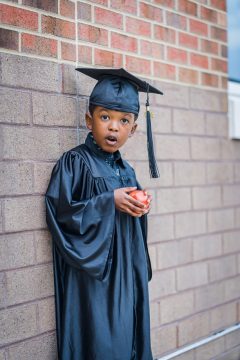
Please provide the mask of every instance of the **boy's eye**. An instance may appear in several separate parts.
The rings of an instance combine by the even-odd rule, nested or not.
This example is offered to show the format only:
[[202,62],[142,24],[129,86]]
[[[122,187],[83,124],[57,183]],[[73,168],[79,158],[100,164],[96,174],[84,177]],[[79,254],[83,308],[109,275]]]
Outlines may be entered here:
[[105,121],[109,119],[109,116],[107,115],[101,115],[101,119]]
[[126,118],[124,118],[120,120],[123,122],[121,123],[125,124],[129,123],[129,120]]

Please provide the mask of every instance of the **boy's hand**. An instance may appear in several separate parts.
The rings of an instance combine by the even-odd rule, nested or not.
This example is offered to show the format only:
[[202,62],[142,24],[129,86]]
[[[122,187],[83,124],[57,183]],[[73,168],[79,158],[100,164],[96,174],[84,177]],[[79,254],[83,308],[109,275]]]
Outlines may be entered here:
[[150,208],[150,203],[152,199],[152,198],[149,194],[149,204],[145,205],[137,200],[136,200],[128,194],[130,192],[137,189],[136,187],[124,187],[126,188],[121,188],[114,190],[114,193],[115,205],[117,209],[130,215],[136,217],[140,217],[145,214],[149,212]]

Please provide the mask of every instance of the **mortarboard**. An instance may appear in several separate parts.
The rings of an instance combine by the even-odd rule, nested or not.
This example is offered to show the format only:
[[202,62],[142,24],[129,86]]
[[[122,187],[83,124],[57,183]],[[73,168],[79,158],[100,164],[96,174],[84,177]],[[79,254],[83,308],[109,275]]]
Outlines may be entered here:
[[90,96],[89,103],[93,105],[103,106],[103,107],[124,112],[130,112],[138,115],[140,107],[139,102],[139,92],[143,92],[147,93],[146,108],[147,132],[147,141],[149,165],[150,174],[152,178],[156,178],[160,176],[154,154],[153,142],[151,126],[151,118],[149,108],[149,93],[164,94],[160,91],[146,82],[136,77],[122,68],[118,69],[108,69],[80,68],[76,68],[76,70],[98,81],[93,90]]

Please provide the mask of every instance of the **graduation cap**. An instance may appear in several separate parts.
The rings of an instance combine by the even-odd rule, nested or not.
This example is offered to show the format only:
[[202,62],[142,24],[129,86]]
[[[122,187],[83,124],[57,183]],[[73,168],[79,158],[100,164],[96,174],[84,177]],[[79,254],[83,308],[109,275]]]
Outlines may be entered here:
[[151,117],[149,109],[149,93],[164,94],[160,91],[146,82],[136,77],[122,68],[118,69],[108,69],[80,68],[76,68],[76,70],[98,81],[93,90],[90,96],[89,103],[92,105],[102,106],[106,108],[124,112],[130,112],[138,115],[140,107],[139,102],[139,92],[143,92],[147,93],[146,106],[147,134],[147,141],[149,165],[150,174],[152,178],[156,178],[160,176],[156,161],[154,154],[153,140],[151,126]]

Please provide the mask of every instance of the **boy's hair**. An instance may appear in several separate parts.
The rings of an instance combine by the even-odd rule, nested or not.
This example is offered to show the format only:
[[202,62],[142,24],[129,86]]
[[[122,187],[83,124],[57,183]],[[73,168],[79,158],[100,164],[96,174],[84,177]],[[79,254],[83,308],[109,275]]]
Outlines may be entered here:
[[[89,106],[89,112],[92,117],[94,112],[94,111],[97,105],[94,105],[90,103]],[[134,114],[134,121],[136,121],[138,117],[138,115]]]

